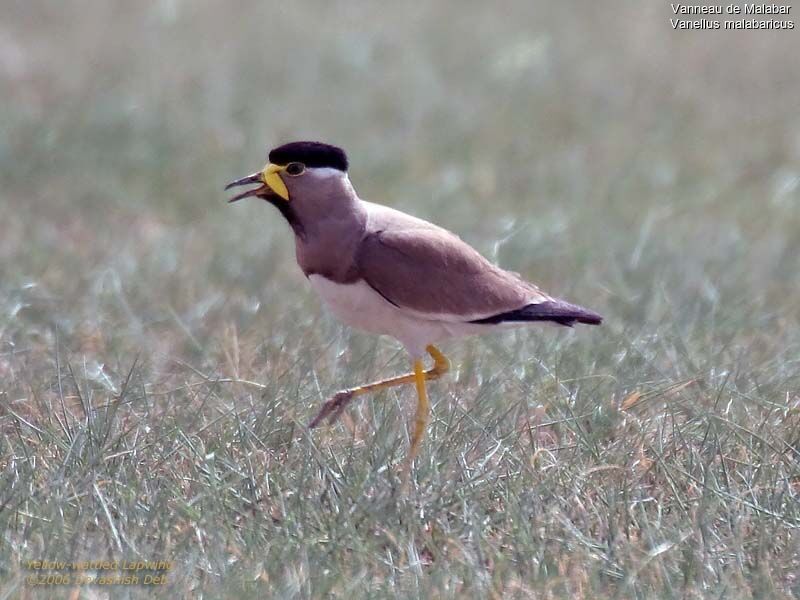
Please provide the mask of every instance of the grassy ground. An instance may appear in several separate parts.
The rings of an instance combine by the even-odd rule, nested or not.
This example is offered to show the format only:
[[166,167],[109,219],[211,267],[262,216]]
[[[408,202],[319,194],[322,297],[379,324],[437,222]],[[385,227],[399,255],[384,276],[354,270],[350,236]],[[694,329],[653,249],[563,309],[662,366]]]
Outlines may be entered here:
[[[751,598],[800,596],[800,71],[797,32],[673,32],[663,3],[441,3],[374,6],[355,2],[221,3],[166,1],[144,3],[8,2],[0,26],[0,444],[0,597],[282,597]],[[398,469],[406,450],[414,397],[410,389],[380,394],[354,405],[334,427],[308,434],[303,425],[336,389],[408,369],[408,360],[393,342],[345,330],[324,313],[294,263],[292,238],[276,211],[257,201],[226,207],[223,183],[261,167],[271,144],[311,136],[346,146],[360,195],[436,221],[458,232],[495,261],[607,316],[603,328],[524,330],[445,344],[455,372],[430,387],[434,418],[407,496],[400,495]],[[173,560],[163,586],[31,586],[29,560]]]

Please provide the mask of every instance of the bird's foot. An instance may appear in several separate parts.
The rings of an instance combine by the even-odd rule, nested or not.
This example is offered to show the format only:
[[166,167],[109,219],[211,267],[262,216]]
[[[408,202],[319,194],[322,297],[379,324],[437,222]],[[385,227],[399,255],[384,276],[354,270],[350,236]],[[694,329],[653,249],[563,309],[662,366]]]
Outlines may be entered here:
[[312,429],[321,423],[324,419],[328,418],[328,424],[334,423],[340,416],[344,409],[354,396],[354,390],[344,390],[338,392],[322,406],[319,412],[309,424],[307,428]]

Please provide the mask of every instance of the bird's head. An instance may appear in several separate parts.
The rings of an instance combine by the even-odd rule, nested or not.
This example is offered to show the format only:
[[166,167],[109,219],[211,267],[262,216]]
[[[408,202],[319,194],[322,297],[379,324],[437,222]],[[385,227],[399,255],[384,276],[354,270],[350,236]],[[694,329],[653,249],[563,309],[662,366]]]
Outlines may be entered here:
[[283,211],[290,207],[294,211],[300,209],[300,205],[315,201],[318,202],[334,195],[353,192],[347,177],[348,160],[344,151],[338,147],[318,142],[300,141],[282,145],[270,151],[268,164],[260,171],[229,183],[225,188],[226,190],[237,186],[256,185],[232,198],[228,202],[234,202],[249,197],[257,197],[269,201]]

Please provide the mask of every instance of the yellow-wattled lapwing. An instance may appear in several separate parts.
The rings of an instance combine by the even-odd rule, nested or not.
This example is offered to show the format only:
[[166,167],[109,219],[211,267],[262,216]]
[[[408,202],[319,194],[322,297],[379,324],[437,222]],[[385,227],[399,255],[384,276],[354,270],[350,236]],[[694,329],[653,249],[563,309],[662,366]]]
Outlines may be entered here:
[[[413,372],[338,392],[327,402],[308,426],[314,427],[327,417],[333,422],[351,399],[372,391],[413,382],[417,388],[418,402],[408,461],[410,465],[417,453],[426,428],[429,410],[425,383],[449,371],[449,361],[433,344],[445,339],[485,332],[503,326],[548,322],[570,327],[575,323],[599,325],[603,318],[595,312],[550,296],[519,277],[492,264],[461,239],[445,229],[386,206],[360,200],[348,177],[348,160],[343,149],[317,142],[294,142],[272,149],[265,169],[228,184],[227,188],[255,183],[253,188],[230,199],[230,203],[248,197],[260,197],[278,208],[295,233],[297,263],[330,310],[345,324],[374,333],[391,335],[402,343],[413,360]],[[425,371],[422,359],[426,350],[433,359],[433,366]]]

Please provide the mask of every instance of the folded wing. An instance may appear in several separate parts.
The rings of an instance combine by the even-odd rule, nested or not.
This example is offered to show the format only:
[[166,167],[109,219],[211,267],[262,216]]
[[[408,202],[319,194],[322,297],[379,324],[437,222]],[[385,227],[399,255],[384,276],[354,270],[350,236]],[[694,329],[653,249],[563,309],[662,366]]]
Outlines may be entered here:
[[366,235],[356,256],[356,263],[359,274],[369,285],[395,306],[418,317],[453,322],[480,321],[550,300],[533,285],[494,265],[458,237],[438,227],[412,227],[377,229]]

